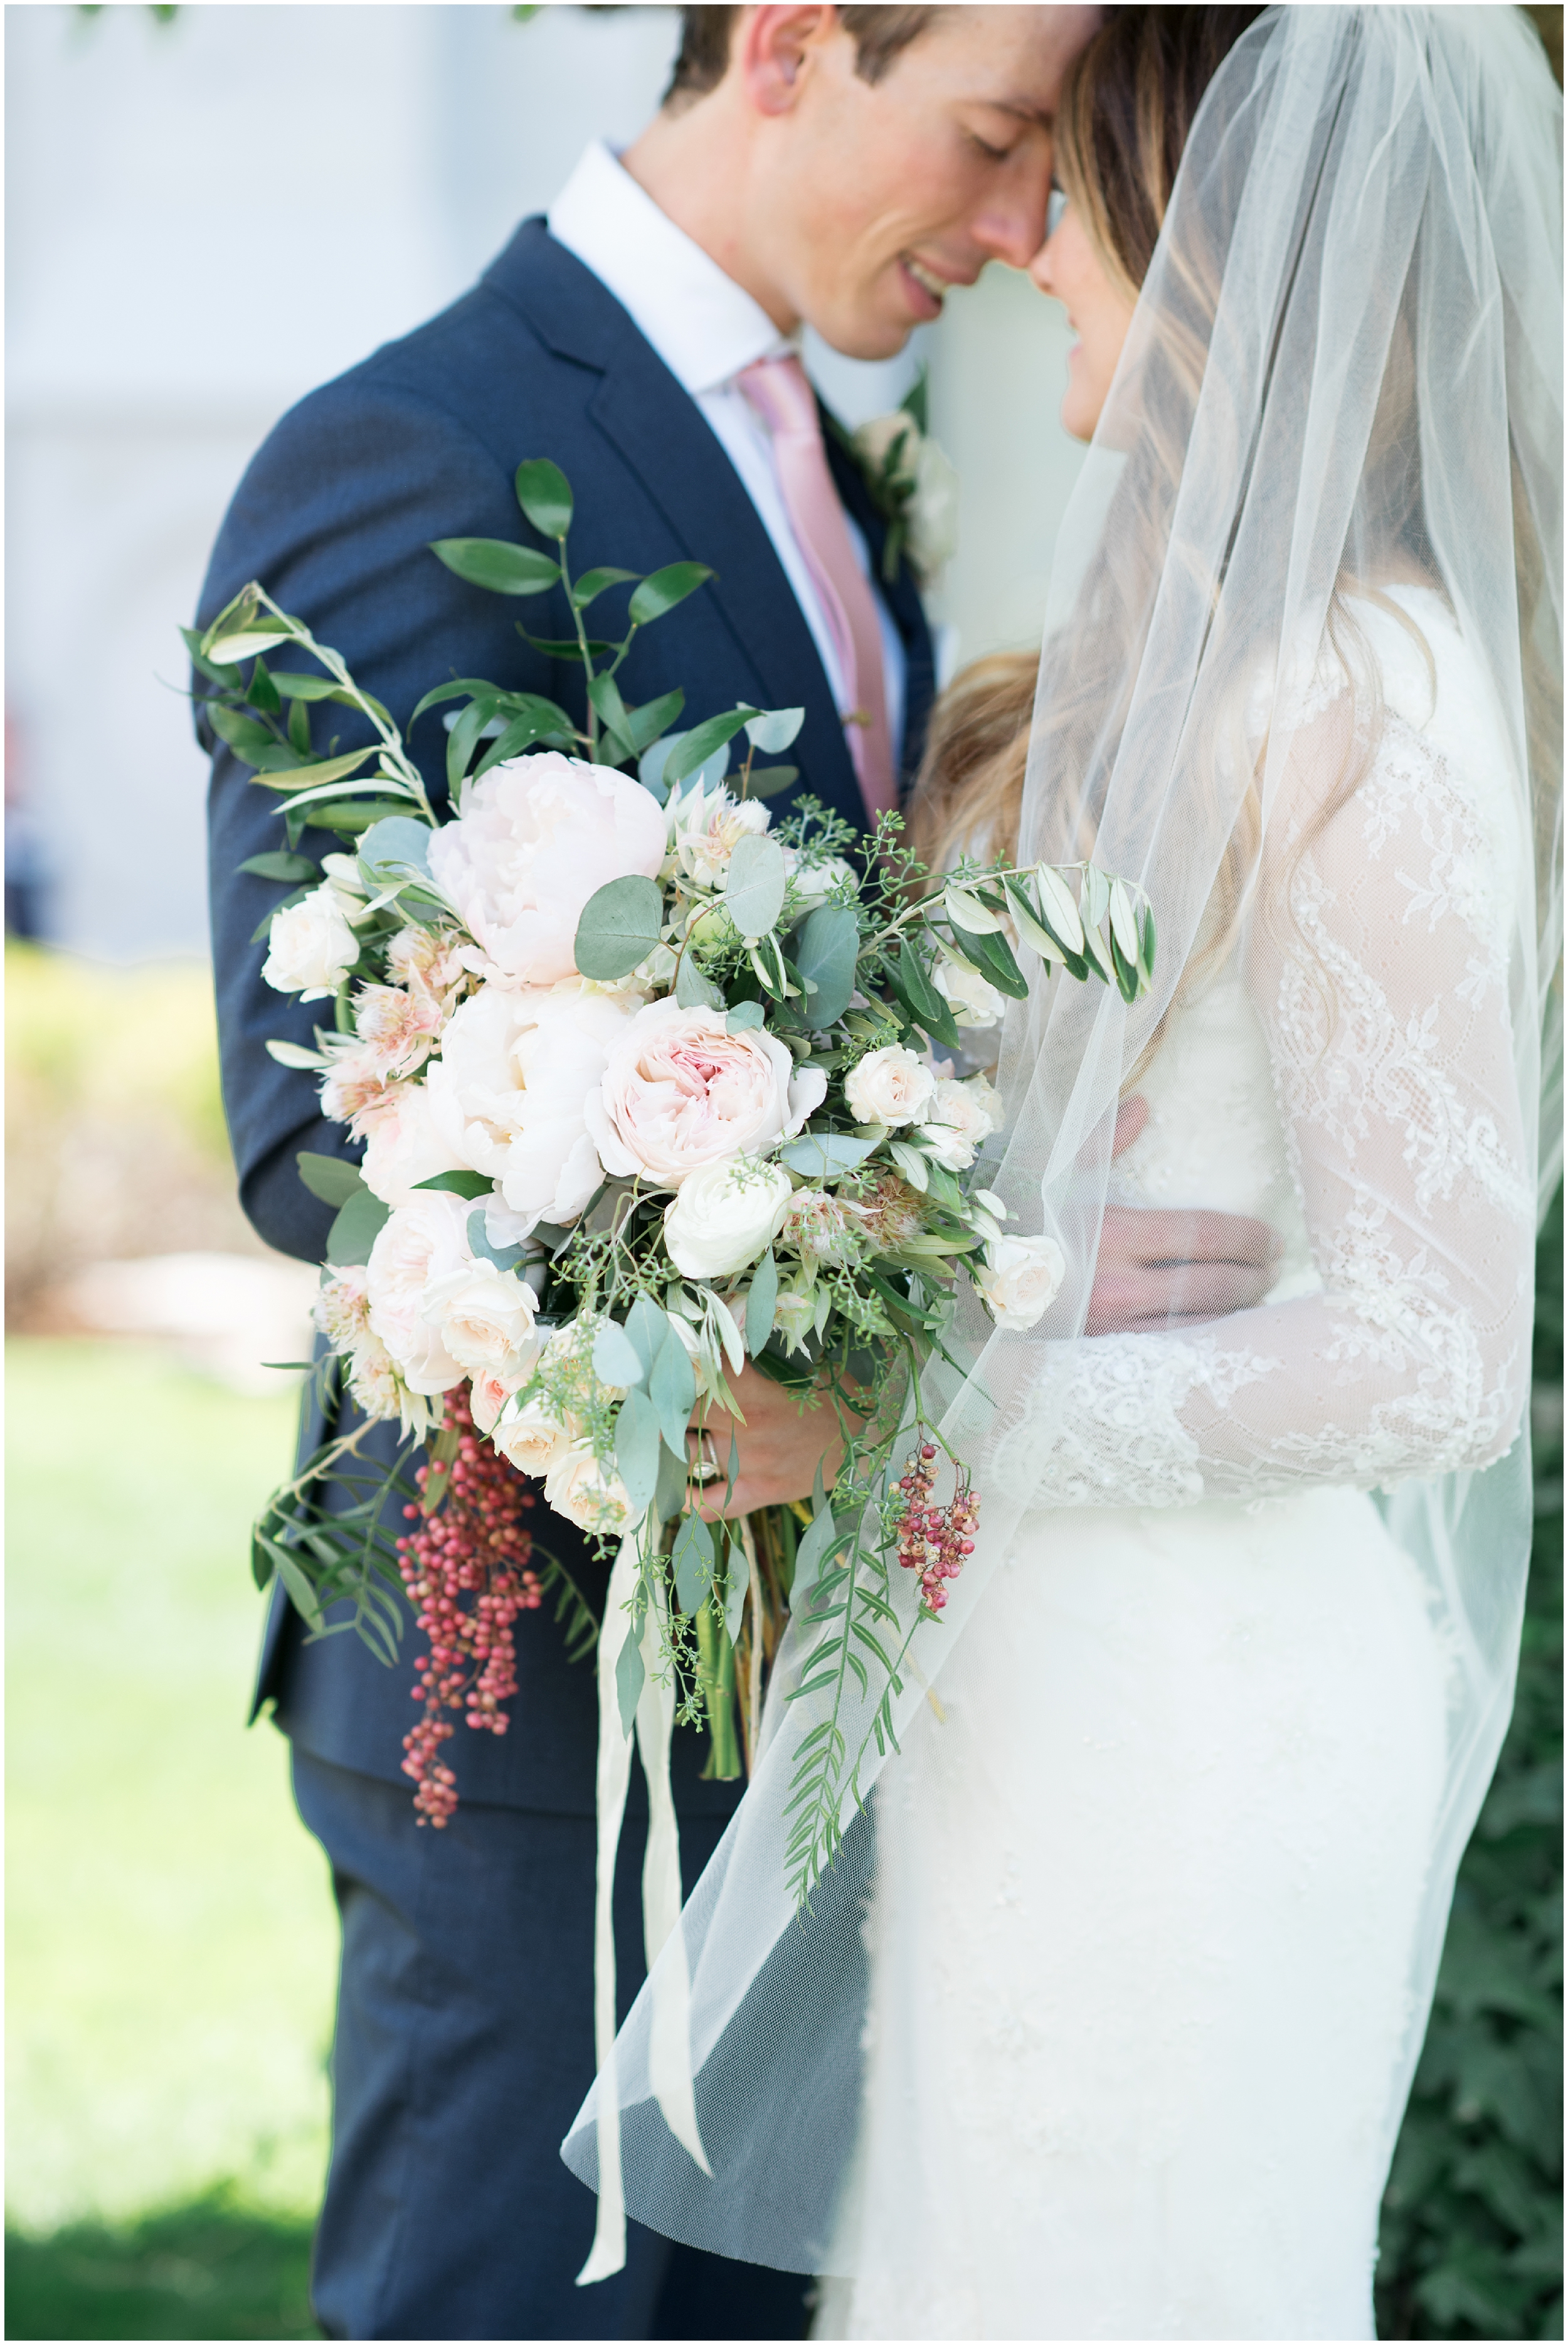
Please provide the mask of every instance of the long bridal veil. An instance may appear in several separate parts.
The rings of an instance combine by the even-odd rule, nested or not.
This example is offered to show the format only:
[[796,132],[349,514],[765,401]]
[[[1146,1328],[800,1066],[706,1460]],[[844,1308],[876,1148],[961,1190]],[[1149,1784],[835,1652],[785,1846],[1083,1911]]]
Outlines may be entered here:
[[[1232,49],[1202,101],[1112,392],[1057,544],[1026,791],[1020,860],[1093,858],[1148,888],[1159,931],[1153,993],[1129,1010],[1112,989],[1039,980],[1003,1036],[1006,1144],[988,1179],[1023,1229],[1057,1237],[1069,1272],[1048,1316],[1029,1335],[999,1332],[971,1304],[949,1339],[942,1425],[981,1492],[979,1539],[940,1624],[918,1629],[893,1708],[896,1732],[928,1728],[955,1646],[986,1635],[986,1589],[1026,1512],[1271,1499],[1316,1486],[1372,1489],[1391,1534],[1420,1570],[1447,1664],[1446,1782],[1408,1985],[1408,2043],[1390,2095],[1395,2122],[1424,2027],[1456,1866],[1493,1767],[1511,1702],[1531,1518],[1525,1394],[1534,1207],[1555,1182],[1560,1055],[1561,105],[1532,32],[1512,8],[1271,8]],[[853,2233],[837,2218],[860,2110],[867,1904],[899,1811],[875,1792],[892,1750],[875,1734],[876,1674],[811,1691],[802,1602],[776,1668],[755,1779],[563,2147],[575,2172],[599,2182],[599,2121],[616,2112],[627,2212],[661,2231],[722,2253],[807,2272],[852,2268]],[[1178,1014],[1221,967],[1242,970],[1259,1007],[1314,1239],[1315,1276],[1229,1321],[1085,1337],[1118,1101],[1135,1090]],[[786,1860],[800,1752],[824,1731],[842,1736],[867,1804],[803,1914],[791,1903]],[[693,2076],[705,2171],[666,2124]],[[913,2202],[940,2203],[917,2127],[907,2143]],[[1409,701],[1442,686],[1452,716],[1440,740]]]

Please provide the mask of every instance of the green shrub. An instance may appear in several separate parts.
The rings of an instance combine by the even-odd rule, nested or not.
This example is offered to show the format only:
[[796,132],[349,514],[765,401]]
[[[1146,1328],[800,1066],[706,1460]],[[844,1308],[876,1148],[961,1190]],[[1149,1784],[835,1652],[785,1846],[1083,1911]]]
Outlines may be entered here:
[[309,2339],[321,2334],[310,2316],[308,2294],[310,2225],[248,2208],[221,2188],[184,2207],[154,2215],[123,2229],[83,2222],[40,2240],[6,2233],[6,2336],[12,2339]]
[[1385,2198],[1378,2292],[1379,2336],[1399,2339],[1561,2339],[1563,2332],[1561,2224],[1562,1751],[1563,1557],[1562,1531],[1563,1225],[1560,1191],[1538,1249],[1535,1358],[1536,1525],[1515,1712],[1494,1780],[1461,1870],[1431,2025]]

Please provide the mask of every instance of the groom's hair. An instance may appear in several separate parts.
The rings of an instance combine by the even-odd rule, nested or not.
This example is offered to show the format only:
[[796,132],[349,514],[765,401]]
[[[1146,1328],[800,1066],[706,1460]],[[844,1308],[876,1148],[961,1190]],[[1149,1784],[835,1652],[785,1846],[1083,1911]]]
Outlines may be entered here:
[[[683,36],[663,105],[695,99],[717,87],[727,69],[734,24],[742,10],[736,5],[692,5],[682,9]],[[839,7],[837,20],[855,43],[857,74],[868,83],[877,82],[897,56],[926,30],[943,11],[939,6],[864,5]]]

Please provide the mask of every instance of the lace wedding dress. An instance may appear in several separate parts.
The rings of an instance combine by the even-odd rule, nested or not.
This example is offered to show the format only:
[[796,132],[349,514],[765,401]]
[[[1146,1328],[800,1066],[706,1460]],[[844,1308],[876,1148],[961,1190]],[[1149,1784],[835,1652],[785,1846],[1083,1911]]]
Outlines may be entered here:
[[1452,1632],[1440,1633],[1386,1487],[1491,1463],[1515,1440],[1526,1386],[1534,1202],[1511,1081],[1504,941],[1522,847],[1488,685],[1435,594],[1394,589],[1432,658],[1385,607],[1355,611],[1381,666],[1386,722],[1352,802],[1298,850],[1285,920],[1257,921],[1249,951],[1175,1014],[1139,1086],[1151,1115],[1113,1172],[1113,1200],[1255,1214],[1280,1239],[1279,1280],[1262,1307],[1202,1327],[1061,1345],[1002,1436],[996,1471],[1030,1505],[966,1634],[878,1788],[864,2115],[836,2268],[860,2277],[824,2284],[818,2336],[893,2338],[1368,2338],[1380,2197],[1426,2013],[1411,1995],[1411,1945],[1440,1822]]

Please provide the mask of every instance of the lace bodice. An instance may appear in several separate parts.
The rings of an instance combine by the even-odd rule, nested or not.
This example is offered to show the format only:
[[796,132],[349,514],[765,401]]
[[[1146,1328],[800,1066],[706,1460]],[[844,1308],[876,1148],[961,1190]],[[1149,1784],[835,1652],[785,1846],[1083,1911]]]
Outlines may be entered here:
[[[1398,619],[1365,604],[1357,613],[1382,667],[1386,710],[1368,770],[1351,798],[1323,823],[1309,781],[1284,808],[1280,907],[1255,919],[1249,940],[1199,997],[1178,1009],[1140,1088],[1151,1109],[1148,1127],[1115,1166],[1114,1202],[1243,1212],[1270,1223],[1282,1243],[1280,1278],[1262,1306],[1201,1327],[1047,1345],[1042,1372],[998,1438],[996,1468],[1015,1496],[1034,1506],[1167,1507],[1283,1494],[1310,1484],[1369,1487],[1493,1462],[1516,1438],[1527,1385],[1534,1200],[1525,1162],[1508,1003],[1509,926],[1522,853],[1512,809],[1505,736],[1483,676],[1439,598],[1405,587],[1397,595],[1427,638],[1436,676]],[[1335,716],[1328,695],[1298,722],[1297,749]]]

